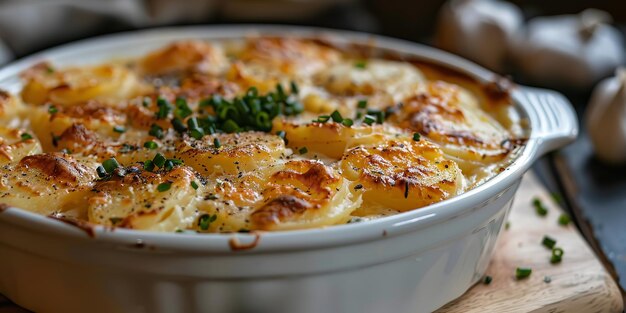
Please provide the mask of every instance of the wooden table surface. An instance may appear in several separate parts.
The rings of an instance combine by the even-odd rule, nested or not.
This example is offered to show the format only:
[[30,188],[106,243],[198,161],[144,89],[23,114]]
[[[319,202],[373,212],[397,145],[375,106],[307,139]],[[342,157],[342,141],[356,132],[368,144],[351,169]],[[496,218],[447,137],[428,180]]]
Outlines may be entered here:
[[[614,280],[573,224],[566,227],[560,226],[557,221],[562,211],[532,173],[527,173],[516,196],[509,218],[509,229],[504,231],[497,244],[495,254],[486,273],[494,279],[489,285],[479,283],[461,297],[436,312],[440,313],[468,312],[623,312],[623,299],[621,293]],[[557,241],[556,246],[565,250],[561,264],[552,265],[549,260],[552,253],[540,243],[546,234]],[[549,209],[547,216],[541,217],[536,213],[531,200],[538,196]],[[514,276],[516,267],[532,267],[532,274],[528,279],[516,280]],[[543,281],[549,276],[550,283]]]
[[[561,211],[533,174],[529,173],[525,177],[519,190],[509,217],[510,225],[504,232],[499,240],[487,274],[494,279],[489,285],[479,283],[460,298],[440,309],[436,313],[472,312],[623,312],[623,302],[621,293],[613,279],[573,225],[565,227],[558,225],[557,220]],[[557,240],[557,246],[564,249],[563,261],[555,266],[549,262],[551,252],[540,243],[545,234]],[[0,296],[0,313],[20,313],[27,312]],[[541,217],[536,214],[531,202],[537,195],[549,209],[547,216]],[[532,268],[533,272],[529,278],[517,281],[514,276],[515,268],[519,266]],[[545,282],[546,276],[550,279],[549,283]]]

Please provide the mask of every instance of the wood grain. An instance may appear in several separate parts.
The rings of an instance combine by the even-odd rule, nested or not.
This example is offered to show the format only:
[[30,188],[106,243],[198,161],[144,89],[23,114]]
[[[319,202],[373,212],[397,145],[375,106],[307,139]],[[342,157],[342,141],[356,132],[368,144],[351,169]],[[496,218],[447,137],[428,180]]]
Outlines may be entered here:
[[[562,211],[558,207],[536,179],[530,172],[524,178],[509,217],[510,227],[504,232],[499,240],[487,274],[494,278],[490,285],[479,283],[460,298],[440,309],[436,313],[475,312],[551,312],[623,312],[623,303],[621,295],[614,281],[574,226],[563,227],[558,225],[557,220]],[[549,264],[550,251],[541,245],[541,240],[545,234],[557,240],[557,246],[563,248],[565,252],[562,263],[557,265]],[[12,304],[0,295],[0,313],[23,313],[28,312]],[[538,217],[531,204],[532,199],[538,196],[549,209],[547,217]],[[517,266],[530,267],[534,270],[528,279],[517,281],[513,275]],[[550,283],[543,282],[546,275],[552,279]]]
[[[623,308],[622,296],[614,280],[573,225],[565,227],[559,225],[557,219],[562,212],[531,172],[524,177],[509,216],[510,226],[502,235],[497,244],[495,254],[486,273],[494,279],[489,285],[479,283],[458,299],[441,308],[437,313],[474,312],[622,312]],[[558,241],[556,246],[564,249],[563,261],[559,264],[554,265],[549,262],[551,251],[540,244],[545,234]],[[533,197],[539,197],[549,210],[548,215],[543,218],[537,215],[532,204]],[[530,267],[533,271],[529,278],[517,281],[514,275],[516,267]],[[550,278],[551,282],[543,282],[546,276]]]

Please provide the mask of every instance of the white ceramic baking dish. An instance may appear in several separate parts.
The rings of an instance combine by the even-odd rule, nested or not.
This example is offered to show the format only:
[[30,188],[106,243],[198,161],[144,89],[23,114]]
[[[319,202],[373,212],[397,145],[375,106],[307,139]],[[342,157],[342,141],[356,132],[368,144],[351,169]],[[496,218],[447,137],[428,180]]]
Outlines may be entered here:
[[[89,237],[84,230],[50,218],[11,208],[0,213],[0,292],[25,308],[39,312],[270,312],[331,313],[429,312],[460,296],[483,275],[523,174],[538,157],[573,140],[577,134],[577,119],[567,100],[560,93],[518,86],[512,92],[518,111],[530,121],[530,137],[525,147],[513,164],[490,181],[460,196],[417,210],[373,221],[320,229],[254,234],[166,234],[117,229],[113,231],[96,227],[94,237]],[[15,92],[20,88],[18,73],[42,59],[61,65],[90,63],[142,54],[172,41],[187,38],[201,39],[240,38],[253,32],[275,35],[322,36],[351,42],[371,44],[452,68],[468,74],[483,82],[495,79],[494,74],[467,61],[432,48],[404,41],[354,32],[282,26],[210,26],[204,27],[159,29],[121,34],[88,40],[45,51],[9,65],[0,71],[0,87]],[[233,244],[245,245],[257,241],[253,248],[233,251]]]

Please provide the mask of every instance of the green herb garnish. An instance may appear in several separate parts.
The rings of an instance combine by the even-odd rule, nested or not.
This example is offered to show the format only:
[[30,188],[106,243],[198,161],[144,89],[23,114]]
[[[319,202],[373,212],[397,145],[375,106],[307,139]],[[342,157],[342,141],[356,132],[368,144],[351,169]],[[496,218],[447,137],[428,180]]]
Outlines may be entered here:
[[171,120],[171,122],[172,126],[177,133],[183,133],[188,130],[187,129],[181,120],[177,117],[176,117]]
[[168,116],[172,109],[172,105],[165,98],[159,97],[157,100],[158,112],[157,110],[156,117],[158,119],[164,119]]
[[556,242],[557,241],[548,236],[544,236],[542,241],[542,245],[543,245],[548,248],[551,249],[555,246]]
[[205,230],[205,231],[209,229],[209,225],[217,219],[217,215],[213,214],[214,215],[204,214],[200,216],[198,220],[198,227],[199,225],[200,229]]
[[191,181],[191,183],[190,184],[193,189],[196,190],[200,187],[199,186],[195,181]]
[[217,150],[218,149],[221,147],[221,143],[218,138],[214,138],[214,142],[213,140],[214,146]]
[[551,263],[554,264],[559,263],[562,261],[562,257],[564,252],[562,248],[553,248],[552,250],[552,254],[550,260]]
[[320,116],[315,120],[312,121],[314,122],[325,123],[329,121],[331,117],[332,116],[326,115],[322,115]]
[[156,142],[152,141],[146,141],[143,145],[143,147],[154,150],[158,148],[158,144]]
[[162,139],[164,136],[163,129],[159,126],[156,124],[152,124],[149,131],[149,135],[150,135],[159,139]]
[[548,210],[543,204],[539,198],[534,198],[532,202],[532,203],[535,208],[537,214],[542,217],[547,215],[548,211]]
[[376,117],[369,115],[365,115],[363,122],[368,125],[372,125],[376,120]]
[[492,277],[488,275],[486,275],[483,280],[483,282],[485,285],[489,285],[492,281]]
[[413,140],[416,141],[420,141],[421,137],[420,133],[417,133],[417,132],[413,134]]
[[341,123],[343,120],[343,118],[339,111],[336,110],[332,112],[330,116],[333,120],[334,122]]
[[99,178],[103,178],[107,176],[108,175],[107,172],[104,167],[100,165],[96,169],[97,174]]
[[107,173],[111,173],[116,169],[120,167],[121,167],[117,160],[114,158],[110,158],[112,159],[108,159],[103,162],[102,165]]
[[31,139],[33,139],[32,135],[31,135],[28,133],[22,133],[20,136],[21,140],[23,141]]
[[186,100],[182,98],[178,98],[175,100],[176,108],[173,114],[177,117],[181,119],[184,119],[189,116],[193,113],[191,109],[189,107]]
[[144,170],[151,172],[155,169],[155,166],[153,161],[151,160],[147,160],[143,162],[144,168]]
[[517,280],[526,278],[530,276],[532,272],[532,269],[530,268],[522,268],[518,267],[517,269],[516,267],[515,276]]
[[53,105],[50,105],[48,109],[48,111],[50,114],[54,114],[58,113],[58,109]]
[[568,214],[564,213],[563,213],[559,216],[558,220],[558,224],[562,226],[566,226],[571,222],[571,218]]
[[291,92],[294,94],[298,94],[299,93],[299,89],[295,81],[291,81],[290,84],[291,88]]
[[365,109],[367,106],[367,100],[359,100],[357,104],[357,107],[361,109]]
[[364,60],[358,60],[354,62],[354,67],[360,69],[365,69],[367,66],[367,62]]
[[164,192],[170,189],[171,185],[171,182],[165,182],[163,183],[162,183],[157,186],[157,190],[160,192]]
[[342,122],[341,122],[344,126],[351,127],[354,123],[352,119],[346,118],[345,120],[344,118]]
[[299,154],[306,154],[308,151],[309,150],[305,147],[303,147],[299,149]]
[[160,168],[163,167],[167,159],[160,153],[157,153],[153,159],[152,161],[156,166]]

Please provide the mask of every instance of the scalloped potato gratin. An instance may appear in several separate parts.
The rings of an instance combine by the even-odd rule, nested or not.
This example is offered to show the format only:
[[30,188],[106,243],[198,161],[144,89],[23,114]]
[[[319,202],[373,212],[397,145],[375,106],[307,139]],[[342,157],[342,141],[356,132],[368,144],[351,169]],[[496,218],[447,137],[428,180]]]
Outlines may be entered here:
[[23,87],[19,94],[0,93],[0,203],[49,216],[97,225],[166,232],[238,232],[304,229],[364,221],[417,209],[453,197],[483,183],[507,167],[522,144],[524,131],[506,90],[478,83],[462,75],[429,64],[385,56],[380,53],[313,40],[284,37],[254,37],[238,40],[176,42],[136,59],[87,66],[58,68],[53,64],[42,62],[22,73]]

